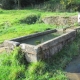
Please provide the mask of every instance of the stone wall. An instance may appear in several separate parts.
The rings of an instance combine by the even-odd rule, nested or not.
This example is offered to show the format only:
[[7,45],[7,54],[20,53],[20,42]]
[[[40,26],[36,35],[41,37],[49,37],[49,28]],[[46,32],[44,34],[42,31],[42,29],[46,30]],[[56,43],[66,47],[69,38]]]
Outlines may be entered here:
[[78,16],[65,17],[57,16],[53,16],[49,17],[46,17],[42,19],[43,22],[47,24],[53,24],[61,26],[66,26],[75,25],[73,24],[78,23]]
[[63,47],[64,46],[69,42],[74,40],[76,36],[76,31],[72,31],[70,32],[69,32],[60,36],[56,38],[55,38],[49,42],[45,44],[45,43],[41,45],[42,53],[43,54],[39,56],[43,59],[49,58],[56,53],[58,53]]
[[20,44],[20,46],[22,50],[25,54],[25,56],[28,62],[36,62],[40,60],[47,59],[49,58],[56,53],[58,53],[63,47],[64,46],[69,42],[73,40],[74,40],[74,39],[76,36],[76,30],[69,30],[67,31],[66,29],[66,33],[60,36],[45,42],[40,44],[36,46],[34,46],[27,44]]

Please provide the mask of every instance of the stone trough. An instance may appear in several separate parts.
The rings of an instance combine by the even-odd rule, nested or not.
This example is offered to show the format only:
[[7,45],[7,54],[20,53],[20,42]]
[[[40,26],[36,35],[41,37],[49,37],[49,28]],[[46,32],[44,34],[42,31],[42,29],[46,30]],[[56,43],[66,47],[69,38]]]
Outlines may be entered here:
[[40,60],[47,59],[49,58],[56,53],[58,53],[63,47],[65,45],[69,42],[73,40],[76,36],[76,30],[70,30],[72,29],[67,30],[63,33],[62,29],[61,31],[59,30],[53,29],[55,30],[47,30],[43,32],[35,33],[30,35],[17,38],[11,40],[7,40],[4,42],[4,46],[6,46],[10,49],[8,50],[13,50],[16,46],[20,46],[21,50],[25,53],[25,56],[28,62],[36,62]]

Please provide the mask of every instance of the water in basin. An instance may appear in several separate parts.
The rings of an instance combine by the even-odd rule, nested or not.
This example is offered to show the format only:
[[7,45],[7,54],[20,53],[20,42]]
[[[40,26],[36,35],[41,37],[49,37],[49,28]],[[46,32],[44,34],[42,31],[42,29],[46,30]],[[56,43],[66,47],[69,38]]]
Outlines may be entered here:
[[21,41],[20,42],[20,43],[24,43],[33,45],[37,45],[49,40],[59,36],[64,33],[62,32],[54,32],[56,33],[51,33],[44,35],[31,38]]

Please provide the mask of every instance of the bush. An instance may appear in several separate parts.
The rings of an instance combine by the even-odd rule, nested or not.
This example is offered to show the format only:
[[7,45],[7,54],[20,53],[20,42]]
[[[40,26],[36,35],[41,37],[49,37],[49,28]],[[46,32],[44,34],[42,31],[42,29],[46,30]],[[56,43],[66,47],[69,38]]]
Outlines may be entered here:
[[33,24],[37,22],[39,20],[40,16],[41,15],[31,14],[21,20],[19,21],[22,23]]

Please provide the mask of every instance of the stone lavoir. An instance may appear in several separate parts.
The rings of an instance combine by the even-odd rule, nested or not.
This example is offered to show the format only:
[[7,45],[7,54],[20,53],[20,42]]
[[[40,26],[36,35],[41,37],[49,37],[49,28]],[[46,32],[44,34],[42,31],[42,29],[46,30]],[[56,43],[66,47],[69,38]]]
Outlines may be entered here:
[[24,53],[27,61],[30,62],[36,62],[40,60],[48,59],[49,58],[60,51],[63,47],[64,46],[69,42],[75,39],[77,31],[80,29],[78,28],[74,29],[66,29],[64,33],[63,30],[55,30],[57,29],[51,30],[47,30],[43,32],[36,33],[26,36],[24,36],[10,40],[8,40],[4,41],[4,46],[8,47],[9,50],[13,50],[16,46],[19,46]]

